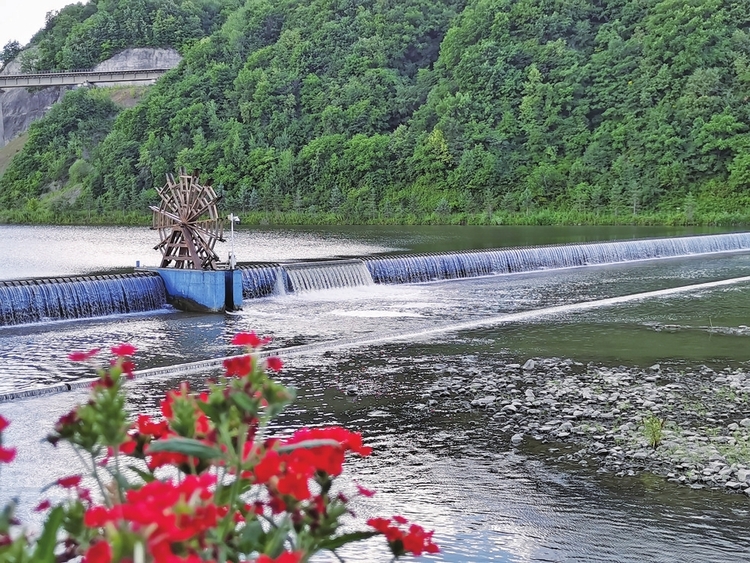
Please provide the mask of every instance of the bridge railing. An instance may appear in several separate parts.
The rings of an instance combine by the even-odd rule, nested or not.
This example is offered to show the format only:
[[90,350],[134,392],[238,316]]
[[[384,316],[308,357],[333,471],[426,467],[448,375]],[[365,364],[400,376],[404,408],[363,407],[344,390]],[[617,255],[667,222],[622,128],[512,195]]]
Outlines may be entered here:
[[87,82],[95,83],[100,82],[133,82],[154,80],[167,72],[171,68],[152,68],[145,69],[111,70],[112,71],[99,70],[44,72],[0,75],[0,88],[18,88],[25,87],[78,85]]

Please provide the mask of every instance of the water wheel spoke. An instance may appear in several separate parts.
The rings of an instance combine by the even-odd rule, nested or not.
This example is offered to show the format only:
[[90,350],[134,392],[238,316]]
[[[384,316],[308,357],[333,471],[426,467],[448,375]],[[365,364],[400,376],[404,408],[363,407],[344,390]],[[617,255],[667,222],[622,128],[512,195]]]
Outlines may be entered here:
[[219,258],[216,254],[213,249],[213,243],[212,239],[207,240],[200,237],[196,237],[195,241],[203,252],[212,257]]
[[223,237],[223,230],[220,225],[216,225],[221,221],[216,219],[209,219],[191,223],[191,225],[194,229],[210,238],[223,242],[226,240]]
[[215,209],[216,205],[221,198],[215,196],[207,201],[198,201],[194,202],[202,204],[196,209],[191,209],[191,219],[197,219],[203,215],[210,212],[211,210]]
[[179,216],[172,213],[163,209],[155,209],[152,207],[153,210],[159,214],[159,216],[168,218],[172,220],[174,224],[178,224],[183,223]]

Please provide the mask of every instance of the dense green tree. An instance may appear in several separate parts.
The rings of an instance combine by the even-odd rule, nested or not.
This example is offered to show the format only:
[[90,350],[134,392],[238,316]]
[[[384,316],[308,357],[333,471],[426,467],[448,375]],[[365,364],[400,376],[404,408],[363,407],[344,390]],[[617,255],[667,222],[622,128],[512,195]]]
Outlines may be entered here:
[[[35,127],[34,143],[22,152],[0,184],[3,202],[16,201],[9,194],[25,194],[15,205],[44,205],[45,191],[59,185],[82,185],[100,208],[119,210],[129,201],[141,205],[154,195],[152,189],[179,166],[202,169],[221,188],[226,202],[246,212],[335,213],[340,220],[447,220],[455,213],[494,222],[497,212],[532,214],[545,210],[636,219],[657,211],[691,220],[701,212],[746,212],[750,196],[750,3],[733,0],[283,0],[246,0],[236,4],[214,0],[100,0],[68,7],[49,17],[46,28],[35,37],[37,67],[87,66],[126,46],[172,44],[183,50],[184,62],[152,87],[141,105],[124,111],[113,121],[80,120],[72,133],[60,134],[60,117],[44,119]],[[74,96],[66,104],[89,103]],[[48,155],[42,164],[32,152]]]

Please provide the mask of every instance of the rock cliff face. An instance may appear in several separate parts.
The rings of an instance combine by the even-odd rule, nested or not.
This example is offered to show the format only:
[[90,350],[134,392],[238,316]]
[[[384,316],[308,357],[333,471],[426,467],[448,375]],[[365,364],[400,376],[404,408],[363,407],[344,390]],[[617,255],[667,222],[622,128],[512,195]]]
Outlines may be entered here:
[[[71,87],[50,87],[31,92],[23,88],[0,90],[0,147],[5,146],[9,141],[26,131],[32,122],[43,116]],[[172,68],[178,65],[182,57],[171,49],[132,48],[122,52],[96,66],[95,70],[103,71],[112,70],[135,70],[153,68]],[[14,61],[10,63],[3,69],[2,74],[13,74],[20,73],[20,64]],[[101,83],[97,86],[126,85],[128,83]]]
[[[4,146],[11,140],[27,130],[31,123],[45,114],[53,104],[61,99],[67,89],[66,87],[50,87],[32,93],[23,88],[0,90],[0,147]],[[10,63],[3,69],[2,74],[13,74],[20,73],[20,64],[14,61]]]

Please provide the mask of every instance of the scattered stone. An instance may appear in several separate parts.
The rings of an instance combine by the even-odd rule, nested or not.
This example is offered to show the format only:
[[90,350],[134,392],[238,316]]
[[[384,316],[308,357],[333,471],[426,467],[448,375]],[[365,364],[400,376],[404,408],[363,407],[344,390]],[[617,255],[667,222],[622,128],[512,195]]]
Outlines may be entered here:
[[[494,429],[509,436],[512,446],[520,445],[525,436],[543,443],[566,444],[565,449],[576,447],[581,451],[562,455],[573,462],[599,465],[596,469],[622,475],[650,471],[674,482],[701,488],[711,487],[729,492],[750,490],[750,419],[746,404],[750,394],[750,369],[711,369],[706,366],[674,368],[655,364],[646,370],[624,366],[610,367],[551,358],[527,360],[524,364],[506,364],[494,373],[473,368],[467,377],[458,377],[459,369],[444,364],[430,368],[450,376],[436,379],[434,386],[424,390],[415,411],[425,409],[424,402],[432,409],[443,410],[447,404],[456,409],[468,408],[487,413],[487,419]],[[663,421],[661,443],[654,449],[649,444],[645,422],[650,416]],[[551,454],[558,448],[549,448]]]

